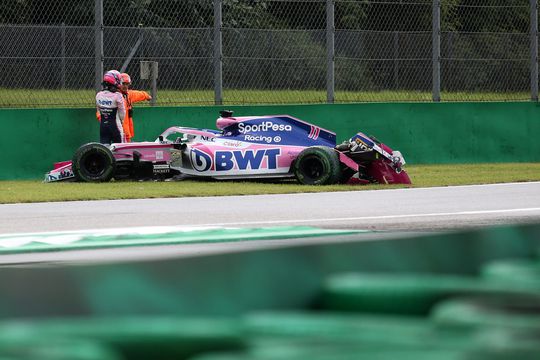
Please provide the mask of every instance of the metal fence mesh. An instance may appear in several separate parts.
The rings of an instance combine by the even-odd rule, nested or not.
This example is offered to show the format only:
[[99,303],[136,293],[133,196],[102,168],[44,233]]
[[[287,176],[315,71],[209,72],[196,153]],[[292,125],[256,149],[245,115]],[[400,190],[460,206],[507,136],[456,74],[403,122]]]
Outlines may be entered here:
[[501,99],[506,100],[525,100],[530,98],[530,16],[528,0],[471,0],[467,1],[449,1],[442,16],[441,57],[442,76],[441,85],[443,91],[455,93],[454,97],[458,100],[476,99],[481,100]]
[[430,100],[431,80],[431,20],[432,0],[398,1],[336,1],[336,81],[337,101],[418,100]]
[[[155,61],[159,65],[157,105],[213,104],[216,100],[216,63],[222,67],[222,102],[226,104],[284,103],[314,103],[327,101],[330,81],[335,102],[392,101],[431,101],[433,82],[433,5],[440,2],[440,92],[443,101],[502,100],[526,100],[531,98],[531,0],[335,0],[330,3],[326,0],[1,0],[0,12],[0,107],[94,106],[96,58],[96,2],[103,1],[103,69],[122,69],[131,74],[134,87],[149,90],[151,81],[140,77],[140,61]],[[215,28],[215,1],[221,4],[222,27]],[[327,26],[329,5],[332,9],[334,28]],[[220,44],[215,43],[216,30],[221,36]],[[217,57],[216,45],[220,45],[222,57]],[[329,31],[333,37],[333,43],[329,43]],[[334,71],[329,73],[329,63]]]
[[[294,1],[272,0],[249,5],[246,1],[245,12],[238,12],[235,6],[225,6],[223,16],[224,20],[223,39],[224,70],[223,81],[225,101],[235,103],[255,103],[269,100],[280,103],[293,102],[324,102],[326,98],[325,56],[325,29],[326,23],[325,0],[298,0]],[[225,1],[225,4],[233,5],[234,1]]]

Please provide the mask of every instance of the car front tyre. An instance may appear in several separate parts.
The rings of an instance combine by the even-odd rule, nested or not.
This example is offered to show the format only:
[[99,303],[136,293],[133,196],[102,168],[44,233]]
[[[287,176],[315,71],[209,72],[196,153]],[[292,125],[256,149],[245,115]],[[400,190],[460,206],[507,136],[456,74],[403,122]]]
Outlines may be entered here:
[[301,184],[312,185],[329,185],[338,183],[341,178],[341,166],[337,152],[331,148],[322,146],[315,146],[304,149],[298,156],[294,162],[293,167],[293,172],[297,179]]
[[76,179],[79,181],[90,182],[106,182],[111,180],[115,172],[116,166],[116,161],[110,149],[104,145],[99,143],[89,143],[80,147],[75,153],[72,162],[72,169]]

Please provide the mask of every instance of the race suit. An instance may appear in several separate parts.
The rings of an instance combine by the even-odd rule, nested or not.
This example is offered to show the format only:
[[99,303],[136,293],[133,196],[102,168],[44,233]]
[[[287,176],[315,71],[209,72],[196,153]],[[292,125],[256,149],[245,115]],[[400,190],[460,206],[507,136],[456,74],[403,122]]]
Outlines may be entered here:
[[131,142],[131,140],[134,136],[133,115],[133,103],[147,100],[151,100],[151,96],[147,92],[143,91],[133,90],[128,90],[127,94],[123,93],[124,101],[125,99],[126,115],[123,124],[124,133],[126,142]]
[[96,95],[96,100],[97,112],[99,113],[100,125],[100,142],[104,144],[119,143],[126,141],[122,125],[126,114],[124,102],[121,92],[111,92],[107,90],[103,90]]

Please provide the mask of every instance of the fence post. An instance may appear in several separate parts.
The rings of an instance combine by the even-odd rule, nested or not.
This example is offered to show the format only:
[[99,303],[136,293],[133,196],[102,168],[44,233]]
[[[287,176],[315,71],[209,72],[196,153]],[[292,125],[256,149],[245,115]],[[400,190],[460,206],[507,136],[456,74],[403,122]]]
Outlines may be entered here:
[[399,90],[399,59],[398,61],[399,55],[399,33],[398,31],[394,31],[394,52],[393,56],[394,60],[394,68],[393,66],[394,74],[394,86],[395,90]]
[[335,21],[334,23],[335,0],[326,0],[326,35],[327,57],[327,103],[334,103],[335,97],[335,72],[334,74],[335,66]]
[[103,63],[104,59],[103,40],[103,0],[95,0],[95,23],[94,27],[95,37],[95,88],[96,92],[100,91],[103,73]]
[[530,0],[530,22],[531,26],[530,31],[530,51],[531,63],[530,67],[531,85],[531,101],[538,101],[538,78],[539,74],[538,57],[538,0]]
[[222,48],[222,0],[214,0],[214,85],[215,105],[221,105],[223,101],[222,88],[222,63],[223,59]]
[[151,93],[152,98],[150,102],[151,106],[155,106],[157,102],[157,89],[158,69],[158,62],[154,61],[152,61],[150,65],[151,67],[150,71],[151,81]]
[[433,0],[432,19],[432,66],[433,70],[432,81],[432,98],[434,102],[440,102],[441,73],[440,52],[440,46],[441,24],[440,18],[441,6],[441,0]]
[[65,83],[66,75],[65,77],[66,63],[66,34],[65,23],[62,23],[61,26],[61,80],[60,78],[61,85],[61,89],[65,89]]

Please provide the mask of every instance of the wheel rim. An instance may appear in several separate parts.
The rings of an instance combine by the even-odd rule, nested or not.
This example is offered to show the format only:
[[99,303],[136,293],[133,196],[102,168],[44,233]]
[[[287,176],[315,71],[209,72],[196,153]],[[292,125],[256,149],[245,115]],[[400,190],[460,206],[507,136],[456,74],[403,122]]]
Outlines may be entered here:
[[314,156],[310,156],[305,158],[301,165],[301,171],[308,179],[313,180],[318,180],[323,176],[324,172],[324,166],[318,157]]
[[89,175],[95,177],[103,174],[105,170],[105,158],[100,154],[90,154],[85,157],[83,162],[85,171]]

